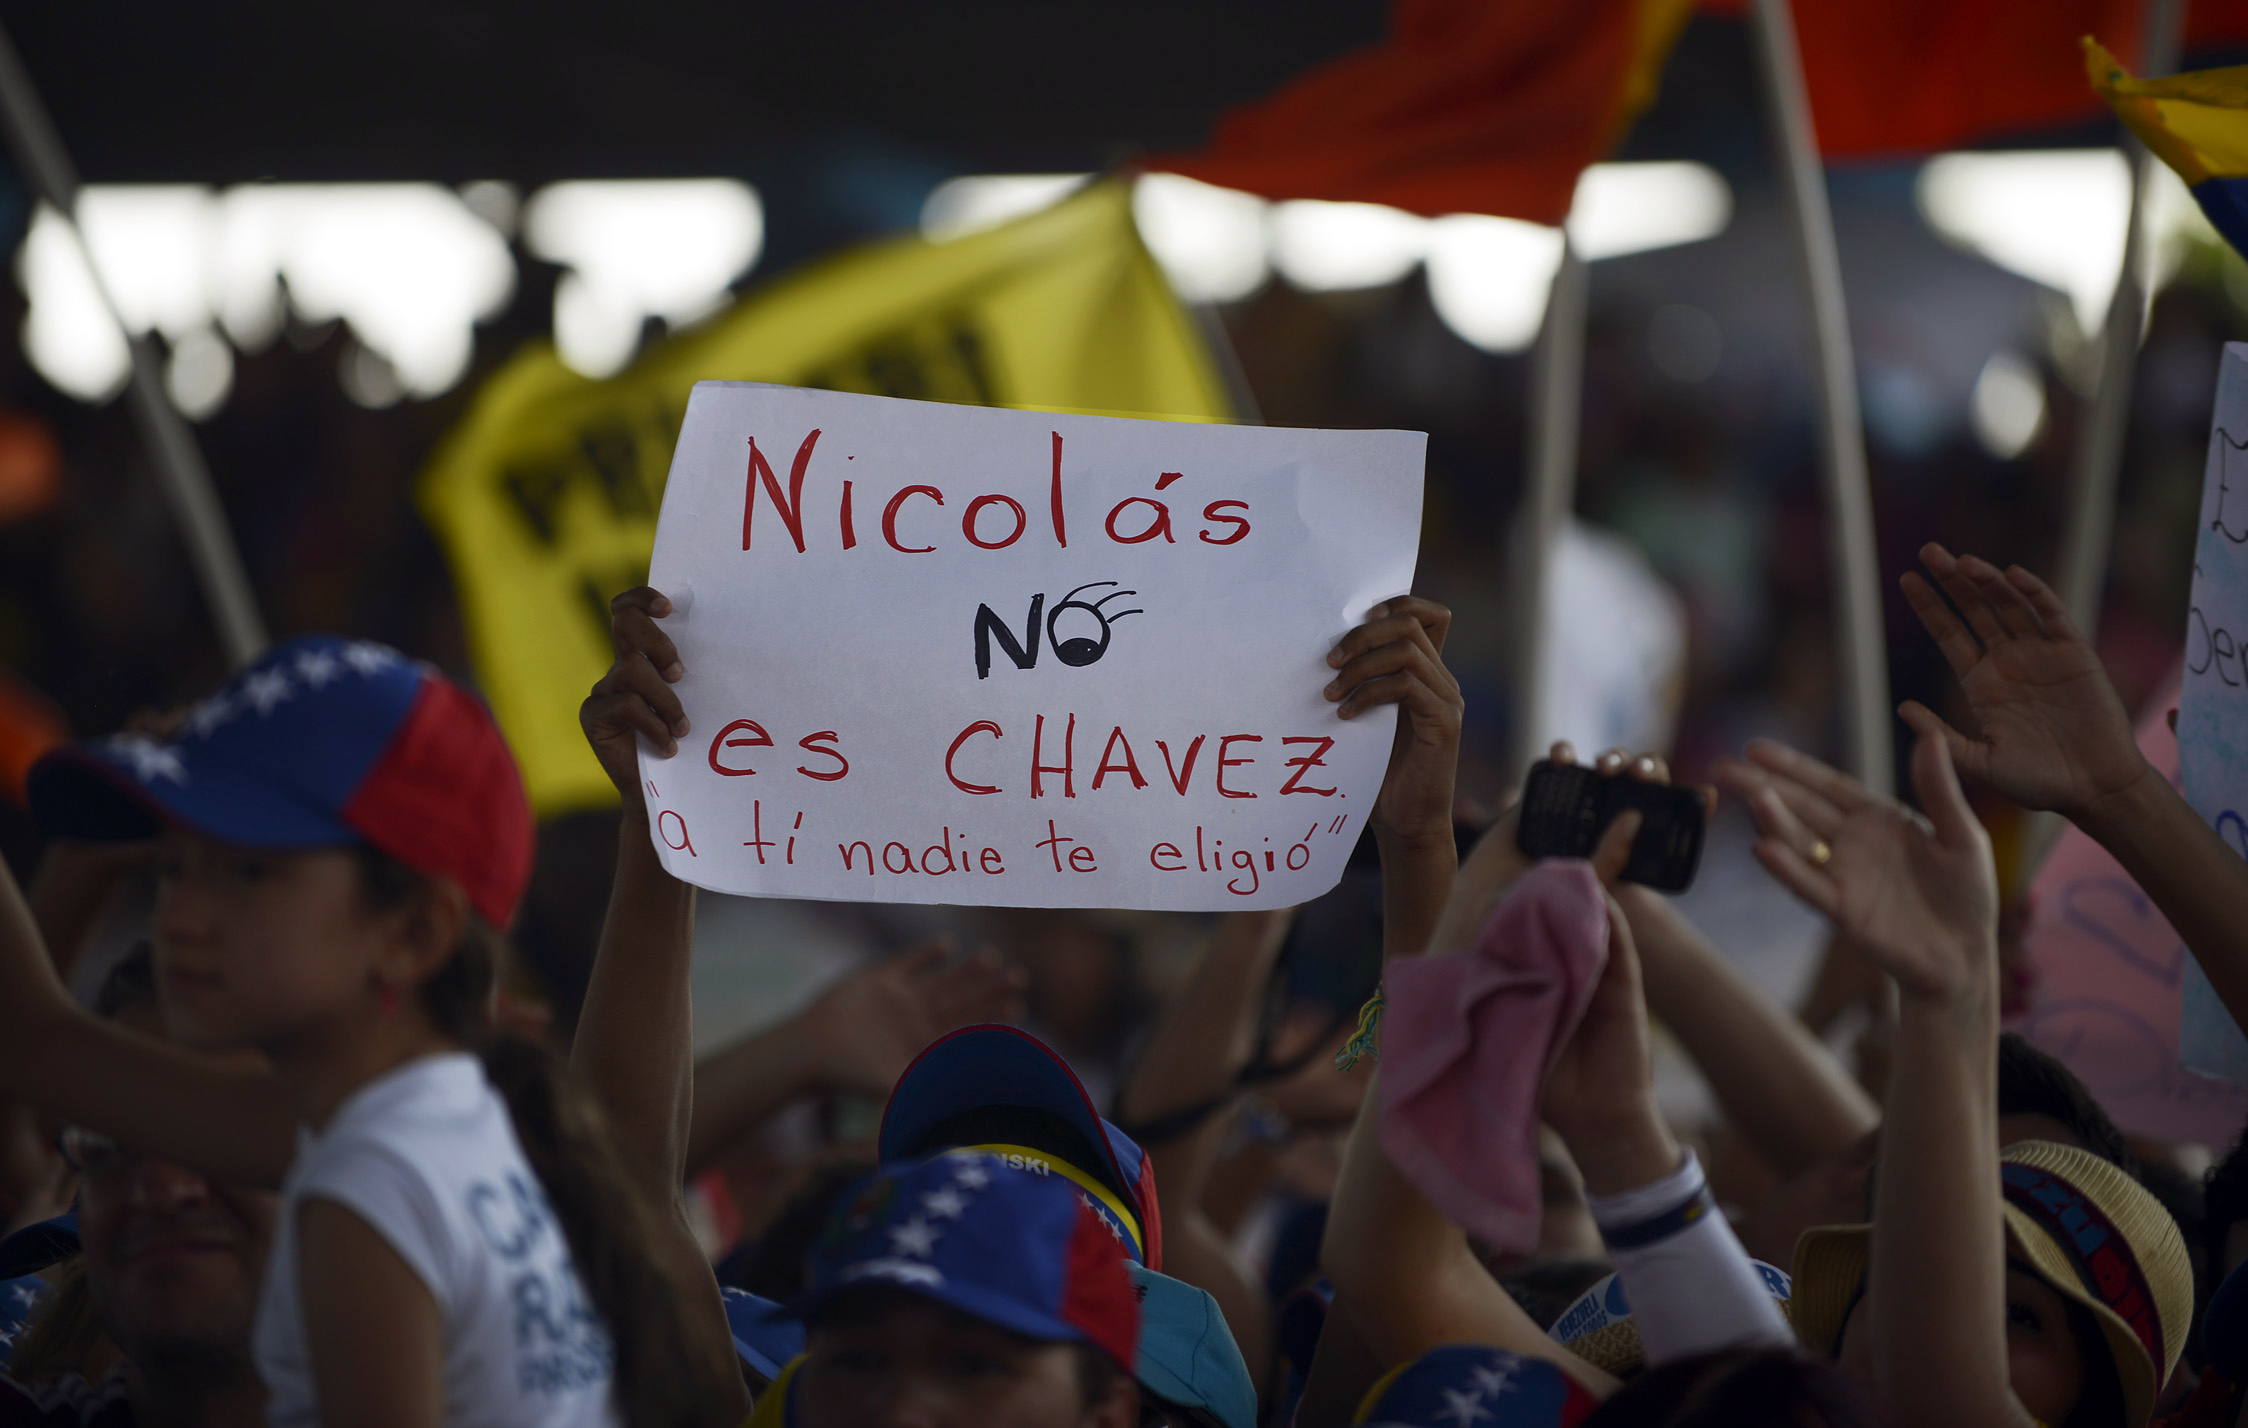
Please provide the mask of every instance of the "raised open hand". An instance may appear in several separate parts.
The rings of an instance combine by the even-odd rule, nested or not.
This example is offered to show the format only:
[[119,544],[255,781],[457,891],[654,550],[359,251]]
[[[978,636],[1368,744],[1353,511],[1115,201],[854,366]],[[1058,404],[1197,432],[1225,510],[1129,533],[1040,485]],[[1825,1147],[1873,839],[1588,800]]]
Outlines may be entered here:
[[803,1014],[809,1047],[818,1062],[818,1076],[826,1088],[886,1097],[914,1057],[936,1039],[963,1026],[1021,1016],[1027,975],[988,949],[954,960],[948,939],[935,939],[915,945],[896,956],[853,972],[823,994]]
[[1348,632],[1326,658],[1337,671],[1323,692],[1344,719],[1386,702],[1400,708],[1392,755],[1372,817],[1378,830],[1413,838],[1449,842],[1452,834],[1452,804],[1465,702],[1458,683],[1442,661],[1441,652],[1452,615],[1446,606],[1408,594],[1374,606],[1365,622]]
[[1875,795],[1843,773],[1786,746],[1763,740],[1749,745],[1746,760],[1723,760],[1717,768],[1718,783],[1747,800],[1760,834],[1755,854],[1773,876],[1831,921],[1849,943],[1895,979],[1905,997],[1944,1002],[1996,995],[1997,888],[1989,838],[1965,802],[1943,739],[1923,734],[1912,755],[1912,779],[1929,818]]
[[611,602],[614,663],[581,704],[580,725],[604,770],[618,789],[628,816],[647,816],[639,771],[636,735],[644,735],[666,757],[677,753],[677,739],[689,733],[689,722],[672,684],[685,674],[674,644],[655,622],[673,612],[667,596],[644,585],[617,595]]
[[1959,679],[1982,731],[1980,740],[1966,737],[1925,706],[1908,700],[1899,713],[1919,735],[1941,737],[1961,774],[2024,805],[2075,817],[2144,776],[2150,767],[2137,749],[2128,715],[2091,646],[2073,624],[2059,597],[2036,576],[2018,565],[2004,571],[1973,556],[1957,557],[1933,542],[1921,550],[1921,561],[1966,619],[1948,609],[1928,579],[1913,571],[1900,577],[1903,592]]

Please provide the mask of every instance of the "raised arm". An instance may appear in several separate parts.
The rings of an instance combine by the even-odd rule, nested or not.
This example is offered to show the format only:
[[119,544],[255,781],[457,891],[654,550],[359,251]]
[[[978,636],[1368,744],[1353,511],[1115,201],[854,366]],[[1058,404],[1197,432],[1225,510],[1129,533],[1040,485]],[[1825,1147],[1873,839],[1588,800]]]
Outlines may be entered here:
[[[106,909],[121,874],[154,862],[154,843],[105,844],[51,839],[25,897],[44,944],[56,961],[57,976],[67,981],[77,956]],[[0,1096],[0,1226],[13,1229],[66,1211],[75,1191],[76,1178],[53,1147],[53,1130],[33,1104]]]
[[98,1130],[160,1159],[175,1161],[220,1178],[277,1187],[293,1156],[296,1122],[276,1077],[254,1058],[203,1055],[96,1018],[76,1006],[57,974],[14,876],[0,866],[0,1094],[29,1101],[56,1118]]
[[[1580,1381],[1605,1394],[1614,1380],[1551,1341],[1499,1285],[1475,1255],[1464,1230],[1431,1204],[1394,1164],[1380,1141],[1381,1099],[1378,1084],[1369,1089],[1347,1147],[1322,1246],[1322,1263],[1336,1290],[1335,1304],[1385,1371],[1445,1343],[1486,1343],[1555,1361]],[[1484,835],[1463,866],[1440,920],[1438,953],[1467,945],[1524,865],[1514,845],[1513,822],[1505,819]],[[1643,1126],[1623,1127],[1620,1119],[1613,1131],[1631,1141],[1600,1148],[1598,1170],[1630,1177],[1643,1159],[1657,1178],[1676,1167],[1676,1147],[1649,1149],[1635,1138]],[[1618,918],[1621,956],[1614,945],[1596,998],[1638,997],[1636,964]],[[1559,1085],[1565,1109],[1588,1098],[1571,1099],[1574,1085],[1598,1077],[1578,1036],[1564,1053],[1548,1086]],[[1611,878],[1627,858],[1638,815],[1628,814],[1608,830],[1594,864]]]
[[1797,1174],[1852,1145],[1880,1123],[1880,1109],[1810,1030],[1756,987],[1663,896],[1643,887],[1622,885],[1615,894],[1629,921],[1643,970],[1648,1010],[1674,1034],[1709,1083],[1728,1122],[1782,1176]]
[[1384,703],[1397,703],[1399,715],[1391,760],[1371,820],[1381,858],[1385,956],[1411,955],[1426,950],[1438,912],[1445,904],[1459,860],[1451,821],[1464,702],[1458,683],[1440,658],[1452,612],[1437,603],[1407,594],[1380,604],[1328,654],[1327,663],[1337,671],[1323,692],[1344,720]]
[[708,1168],[732,1145],[801,1095],[832,1090],[884,1098],[916,1054],[939,1037],[964,1025],[1020,1017],[1027,976],[988,950],[954,960],[948,939],[933,939],[848,974],[795,1016],[702,1058],[694,1067],[694,1104],[686,1167],[691,1176]]
[[2004,1239],[1996,1130],[1997,891],[1989,841],[1961,794],[1943,739],[1923,736],[1913,752],[1912,773],[1926,821],[1813,759],[1775,744],[1752,745],[1748,761],[1722,764],[1719,781],[1748,798],[1761,835],[1756,852],[1766,867],[1899,984],[1900,1011],[1876,1181],[1874,1224],[1862,1305],[1843,1358],[1883,1403],[1890,1421],[1935,1427],[2032,1423],[2010,1388]]
[[1958,678],[1980,727],[1981,738],[1968,738],[1918,702],[1907,702],[1899,712],[1918,734],[1942,738],[1959,773],[2030,808],[2058,811],[2107,848],[2166,917],[2202,967],[2235,1022],[2248,1027],[2248,925],[2237,913],[2248,904],[2248,863],[2231,850],[2138,750],[2127,715],[2097,656],[2054,593],[2037,576],[2018,566],[2003,571],[1973,556],[1958,557],[1932,543],[1921,550],[1923,565],[1961,613],[1947,609],[1928,578],[1910,571],[1900,579],[1905,595]]
[[674,754],[690,727],[672,683],[685,674],[674,644],[656,622],[672,612],[666,596],[643,586],[616,596],[611,606],[615,663],[580,706],[581,728],[623,801],[615,881],[571,1055],[572,1064],[601,1102],[624,1153],[653,1203],[679,1213],[692,1109],[692,938],[696,889],[665,872],[653,850],[638,763],[638,739],[643,736],[664,757]]
[[[616,879],[572,1049],[571,1062],[605,1112],[624,1159],[649,1203],[661,1208],[659,1249],[682,1285],[694,1286],[723,1331],[723,1307],[713,1274],[688,1224],[682,1190],[693,1093],[691,979],[695,889],[664,872],[652,849],[637,759],[637,738],[644,736],[667,757],[691,728],[671,684],[684,673],[674,645],[654,622],[672,611],[667,598],[642,586],[614,598],[611,619],[617,661],[581,706],[581,727],[624,802]],[[729,1371],[724,1381],[740,1389],[741,1377]]]

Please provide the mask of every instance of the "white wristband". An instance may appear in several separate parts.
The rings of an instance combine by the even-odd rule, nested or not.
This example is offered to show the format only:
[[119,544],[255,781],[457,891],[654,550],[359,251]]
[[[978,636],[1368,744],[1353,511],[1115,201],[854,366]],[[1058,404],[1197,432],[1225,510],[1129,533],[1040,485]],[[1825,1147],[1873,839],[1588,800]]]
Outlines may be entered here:
[[1795,1342],[1787,1321],[1756,1263],[1748,1257],[1724,1216],[1708,1201],[1706,1178],[1690,1149],[1678,1170],[1658,1181],[1615,1196],[1587,1197],[1596,1221],[1610,1241],[1611,1258],[1628,1301],[1648,1365],[1653,1366],[1695,1354],[1742,1346],[1788,1347]]

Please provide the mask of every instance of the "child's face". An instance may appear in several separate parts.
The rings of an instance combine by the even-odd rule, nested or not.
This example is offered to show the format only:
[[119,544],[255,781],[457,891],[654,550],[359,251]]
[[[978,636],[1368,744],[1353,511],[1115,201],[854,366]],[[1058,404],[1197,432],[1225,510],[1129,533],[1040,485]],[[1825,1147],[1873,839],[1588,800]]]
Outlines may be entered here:
[[374,966],[397,934],[397,919],[372,916],[363,904],[357,859],[349,850],[272,851],[225,844],[178,830],[165,833],[154,934],[155,961],[168,1032],[178,1041],[205,1048],[249,1046],[275,1051],[308,1036],[315,1037],[374,998]]
[[1112,1395],[1112,1401],[1088,1406],[1083,1399],[1075,1352],[1068,1345],[1037,1342],[906,1294],[884,1295],[878,1310],[814,1325],[798,1383],[803,1419],[810,1428],[1125,1428],[1136,1420],[1136,1395]]

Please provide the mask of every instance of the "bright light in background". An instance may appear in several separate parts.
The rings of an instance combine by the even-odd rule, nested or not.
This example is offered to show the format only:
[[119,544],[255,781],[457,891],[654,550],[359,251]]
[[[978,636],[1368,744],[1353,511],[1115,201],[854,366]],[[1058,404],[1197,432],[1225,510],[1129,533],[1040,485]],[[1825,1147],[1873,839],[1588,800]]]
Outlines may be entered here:
[[2036,366],[2020,353],[2004,349],[1987,360],[1974,387],[1970,407],[1971,424],[1980,443],[1993,457],[2009,461],[2021,455],[2037,437],[2046,418],[2046,400],[2042,377]]
[[18,281],[31,300],[24,323],[23,340],[28,358],[45,379],[68,395],[90,402],[105,402],[120,392],[130,371],[130,354],[103,302],[81,248],[58,213],[43,203],[37,209],[17,259]]
[[237,224],[228,237],[241,248],[231,255],[229,311],[274,301],[270,292],[275,275],[286,281],[289,304],[312,324],[341,318],[364,344],[385,356],[409,394],[429,398],[448,389],[464,374],[472,355],[474,323],[501,310],[513,293],[516,270],[504,239],[450,190],[429,184],[253,186],[231,190],[224,199]]
[[2124,256],[2131,192],[2128,164],[2115,149],[1952,153],[1933,157],[1920,169],[1915,196],[1922,214],[1939,235],[2009,270],[2064,293],[2070,300],[2080,332],[2092,335],[2103,326]]
[[[500,310],[514,290],[514,265],[504,239],[448,189],[426,184],[378,185],[251,185],[223,192],[183,186],[93,186],[81,191],[79,222],[127,326],[135,332],[162,331],[172,350],[166,387],[183,412],[200,419],[220,409],[231,389],[234,363],[216,327],[248,351],[269,343],[285,319],[284,297],[307,322],[344,321],[397,372],[406,392],[434,396],[457,382],[469,363],[475,322]],[[56,387],[86,400],[104,400],[123,386],[130,361],[61,218],[42,207],[18,259],[19,276],[30,303],[24,338],[32,363]]]
[[1157,173],[1141,176],[1134,189],[1134,218],[1145,243],[1161,265],[1181,298],[1189,302],[1220,303],[1243,299],[1261,287],[1268,277],[1267,230],[1270,203],[1256,195],[1206,184],[1183,176]]
[[1274,267],[1296,287],[1310,291],[1349,290],[1381,286],[1398,281],[1417,266],[1428,249],[1428,220],[1394,207],[1368,203],[1295,200],[1278,204],[1271,215],[1271,248]]
[[186,185],[87,187],[79,199],[79,223],[126,326],[137,334],[159,329],[171,340],[209,324],[212,316],[207,276],[219,201],[209,189]]
[[572,269],[557,286],[554,323],[557,346],[566,363],[587,376],[602,377],[621,369],[637,349],[645,319],[657,315],[676,329],[710,313],[724,303],[732,283],[753,265],[763,246],[763,213],[757,193],[749,185],[732,179],[576,181],[553,184],[532,195],[523,212],[524,238],[532,253]]
[[1696,162],[1595,163],[1578,179],[1566,225],[1570,240],[1582,258],[1593,261],[1703,240],[1722,233],[1730,221],[1733,201],[1728,184],[1714,169]]
[[1426,224],[1426,259],[1431,300],[1440,318],[1460,337],[1486,352],[1522,351],[1536,339],[1563,251],[1562,233],[1556,229],[1511,219],[1479,215],[1451,215]]
[[946,241],[998,226],[1053,206],[1092,180],[1092,174],[980,175],[951,179],[935,187],[923,204],[920,221],[922,235],[932,241]]
[[512,238],[517,231],[522,199],[513,184],[497,180],[477,180],[464,185],[459,190],[460,197],[469,210],[489,224],[504,237]]
[[182,336],[173,346],[165,372],[166,389],[174,405],[192,420],[203,420],[219,411],[231,392],[234,374],[233,353],[227,342],[209,327],[201,327]]

